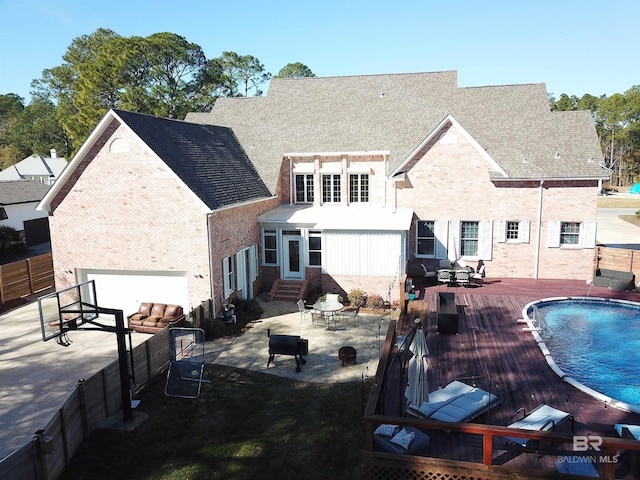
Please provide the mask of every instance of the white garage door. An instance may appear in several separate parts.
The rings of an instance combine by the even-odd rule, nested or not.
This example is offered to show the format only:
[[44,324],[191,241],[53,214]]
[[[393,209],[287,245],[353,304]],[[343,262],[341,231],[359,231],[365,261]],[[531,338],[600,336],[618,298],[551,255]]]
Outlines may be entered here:
[[78,274],[81,282],[95,280],[97,301],[100,307],[119,309],[123,310],[125,316],[137,311],[141,302],[149,302],[181,305],[186,312],[189,308],[186,272],[148,272],[81,269]]

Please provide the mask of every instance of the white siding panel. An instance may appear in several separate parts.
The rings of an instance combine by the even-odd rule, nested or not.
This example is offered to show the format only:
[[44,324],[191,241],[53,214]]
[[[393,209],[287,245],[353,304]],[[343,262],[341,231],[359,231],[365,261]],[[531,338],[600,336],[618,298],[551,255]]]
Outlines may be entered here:
[[325,231],[323,239],[323,272],[330,274],[367,275],[375,276],[380,275],[393,275],[397,273],[399,263],[403,254],[402,233],[398,232],[329,232]]

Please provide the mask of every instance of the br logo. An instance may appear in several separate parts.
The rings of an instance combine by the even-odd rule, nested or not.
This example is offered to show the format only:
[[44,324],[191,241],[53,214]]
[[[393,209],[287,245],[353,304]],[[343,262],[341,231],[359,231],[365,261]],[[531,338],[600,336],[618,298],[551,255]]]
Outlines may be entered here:
[[598,436],[580,435],[573,435],[573,450],[582,452],[587,451],[591,448],[596,451],[600,451],[600,447],[603,442],[602,437]]

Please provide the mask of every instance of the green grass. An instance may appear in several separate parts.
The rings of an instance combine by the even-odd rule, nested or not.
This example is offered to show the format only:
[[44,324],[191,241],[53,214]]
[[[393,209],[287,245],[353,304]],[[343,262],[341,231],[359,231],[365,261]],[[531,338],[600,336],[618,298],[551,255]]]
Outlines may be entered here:
[[261,373],[209,364],[208,369],[212,382],[204,385],[198,399],[184,399],[164,396],[164,375],[157,376],[139,396],[141,403],[137,410],[147,413],[150,417],[132,432],[96,430],[75,456],[63,479],[141,479],[150,480],[221,479],[323,479],[362,478],[361,451],[363,446],[362,421],[363,404],[370,390],[369,383],[312,384]]

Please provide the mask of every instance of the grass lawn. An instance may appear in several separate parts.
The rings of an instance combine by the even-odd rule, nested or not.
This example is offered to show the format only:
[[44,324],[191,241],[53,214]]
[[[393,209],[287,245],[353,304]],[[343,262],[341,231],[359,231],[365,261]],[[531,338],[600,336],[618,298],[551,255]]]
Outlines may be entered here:
[[224,479],[327,479],[362,478],[361,453],[363,444],[362,423],[363,405],[371,387],[366,381],[338,384],[311,384],[256,372],[215,365],[208,365],[212,383],[203,385],[199,399],[184,399],[164,396],[164,375],[157,376],[140,395],[141,403],[137,409],[150,417],[132,432],[96,430],[75,455],[63,479],[143,479],[147,480]]

